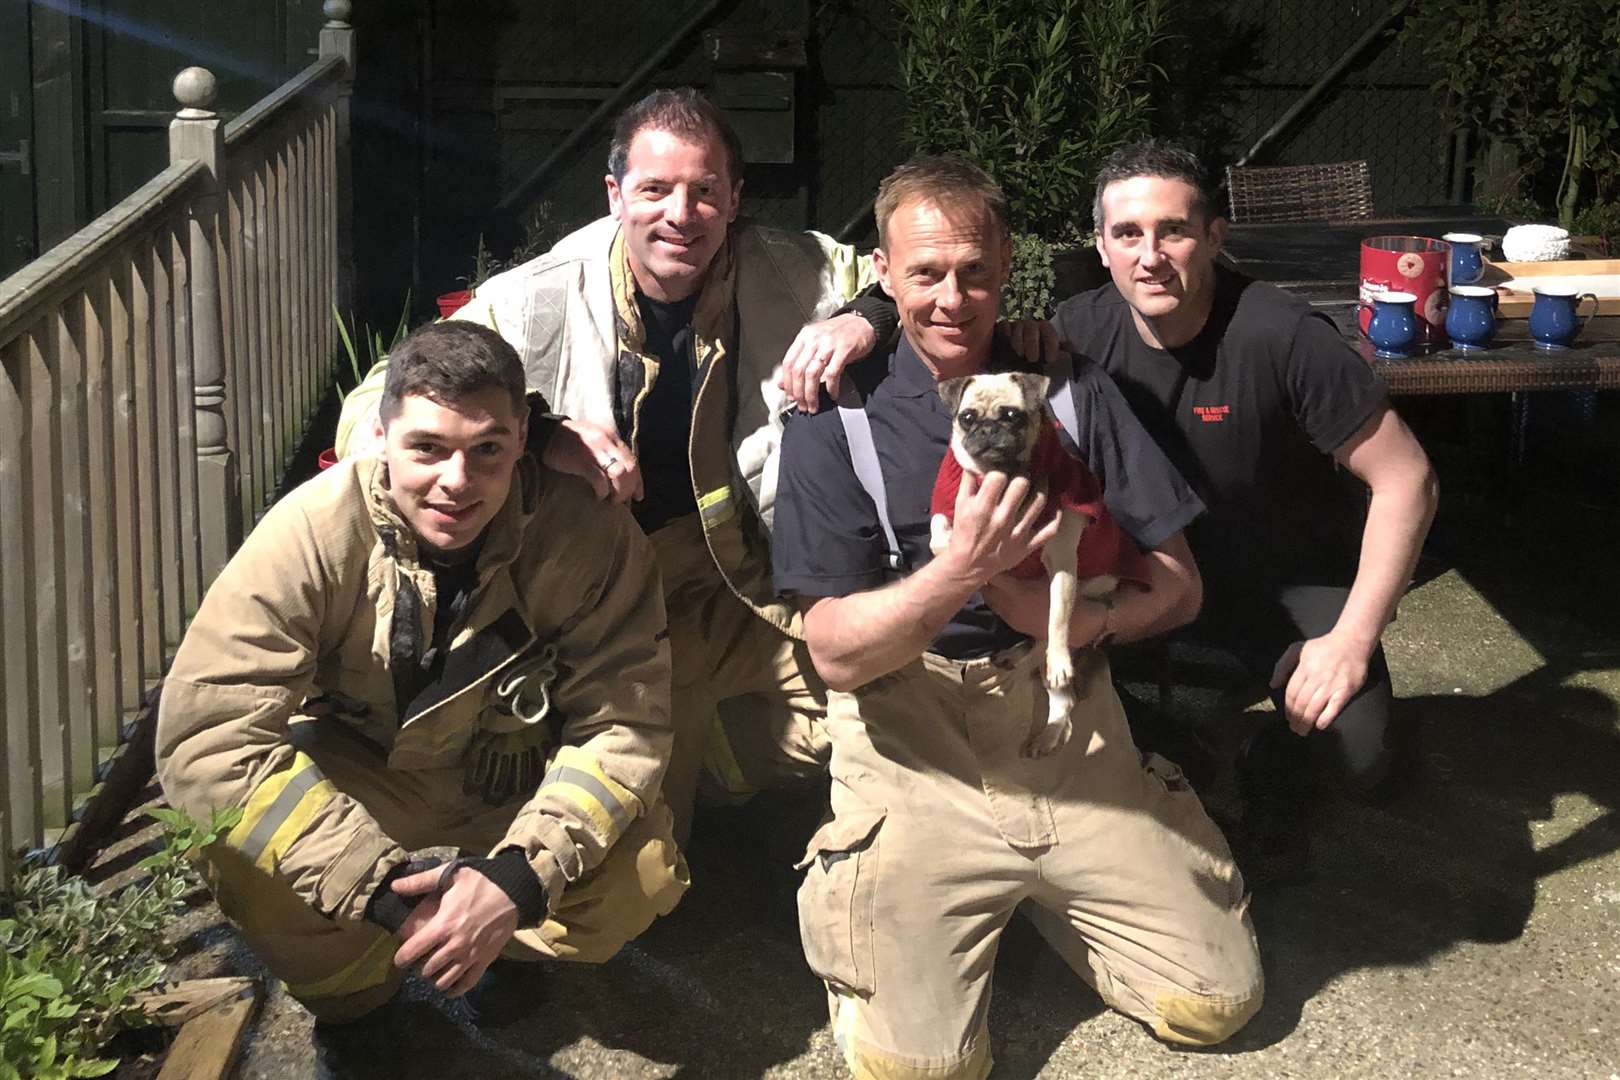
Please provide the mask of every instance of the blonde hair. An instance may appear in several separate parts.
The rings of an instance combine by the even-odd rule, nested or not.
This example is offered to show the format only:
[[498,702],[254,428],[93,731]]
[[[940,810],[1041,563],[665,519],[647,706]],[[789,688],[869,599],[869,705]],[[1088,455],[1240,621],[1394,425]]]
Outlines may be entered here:
[[994,179],[980,167],[967,159],[956,154],[936,154],[916,157],[898,166],[881,182],[874,207],[880,246],[886,248],[889,220],[902,204],[916,200],[932,202],[947,208],[979,207],[992,218],[1005,238],[1010,236],[1007,221],[1008,206],[1006,197]]

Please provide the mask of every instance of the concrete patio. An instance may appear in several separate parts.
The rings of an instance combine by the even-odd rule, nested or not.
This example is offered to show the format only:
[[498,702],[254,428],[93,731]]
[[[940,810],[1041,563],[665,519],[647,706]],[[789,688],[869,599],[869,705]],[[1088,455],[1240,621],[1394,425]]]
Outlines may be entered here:
[[[1620,411],[1604,400],[1595,427],[1568,421],[1568,401],[1552,399],[1539,412],[1527,466],[1509,470],[1500,460],[1503,408],[1458,402],[1407,409],[1441,469],[1443,509],[1418,577],[1386,639],[1402,710],[1423,727],[1423,782],[1387,807],[1334,804],[1315,847],[1316,878],[1303,886],[1263,891],[1252,902],[1269,981],[1267,1006],[1231,1044],[1204,1053],[1170,1049],[1104,1006],[1018,919],[1004,940],[990,1022],[998,1077],[1620,1077],[1620,630],[1613,608],[1619,595]],[[414,985],[379,1018],[339,1034],[316,1032],[308,1014],[274,988],[240,1064],[242,1077],[842,1077],[820,990],[799,956],[792,873],[785,854],[803,830],[789,809],[708,813],[691,853],[695,885],[680,908],[612,962],[598,969],[556,966],[519,976],[534,1005],[526,1018],[498,1029],[472,1027],[463,1008]],[[1178,689],[1175,703],[1216,741],[1233,742],[1256,717],[1250,694],[1220,671]],[[189,975],[261,972],[210,906],[187,919],[180,970]],[[1217,806],[1231,800],[1225,779],[1209,796]]]

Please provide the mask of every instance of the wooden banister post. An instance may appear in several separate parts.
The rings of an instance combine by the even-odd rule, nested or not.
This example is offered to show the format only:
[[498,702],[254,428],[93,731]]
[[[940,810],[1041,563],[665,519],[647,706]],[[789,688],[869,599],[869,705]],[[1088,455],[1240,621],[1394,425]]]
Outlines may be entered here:
[[224,146],[222,121],[212,109],[217,89],[214,76],[204,68],[190,66],[176,76],[172,90],[181,107],[170,125],[170,164],[195,160],[204,164],[208,182],[190,206],[189,231],[191,329],[198,484],[198,528],[200,536],[202,585],[206,589],[241,542],[242,530],[236,464],[228,446],[225,404],[227,391],[222,318],[222,294],[216,244],[224,178]]
[[336,85],[334,102],[335,156],[336,241],[337,245],[336,284],[337,296],[333,298],[339,311],[351,312],[354,304],[354,252],[352,232],[353,196],[351,165],[351,103],[354,83],[355,53],[354,31],[349,21],[353,5],[347,0],[326,0],[322,9],[327,21],[319,34],[319,53],[321,57],[335,56],[344,60],[345,68]]

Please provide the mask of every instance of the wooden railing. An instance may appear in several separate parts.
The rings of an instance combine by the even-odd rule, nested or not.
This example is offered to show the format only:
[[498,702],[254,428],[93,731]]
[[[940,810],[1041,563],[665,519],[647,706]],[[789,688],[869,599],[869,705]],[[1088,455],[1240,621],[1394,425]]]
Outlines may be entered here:
[[275,494],[288,462],[331,384],[335,351],[332,305],[347,310],[352,286],[349,233],[348,110],[354,64],[347,0],[327,0],[318,60],[226,127],[212,110],[215,78],[203,68],[188,68],[176,78],[169,167],[114,208],[0,284],[0,744],[0,875],[6,874],[17,851],[49,844],[75,819],[119,748],[126,723],[160,677],[205,589]]

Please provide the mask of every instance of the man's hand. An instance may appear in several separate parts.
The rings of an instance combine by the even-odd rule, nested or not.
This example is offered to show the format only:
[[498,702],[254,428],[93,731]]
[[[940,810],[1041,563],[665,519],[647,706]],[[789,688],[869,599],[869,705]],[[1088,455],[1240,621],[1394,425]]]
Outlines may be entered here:
[[1065,345],[1059,341],[1055,327],[1047,320],[1026,318],[1017,320],[1005,320],[998,323],[998,328],[1016,353],[1025,360],[1045,366],[1051,364]]
[[405,968],[422,959],[421,975],[450,996],[461,996],[473,986],[511,938],[518,926],[518,910],[503,890],[478,871],[463,867],[455,873],[451,886],[443,895],[435,895],[442,871],[438,868],[394,880],[392,887],[397,894],[424,896],[399,929],[403,941],[394,958],[395,967]]
[[784,358],[778,385],[801,410],[812,413],[818,409],[821,385],[826,385],[829,395],[836,397],[840,388],[842,372],[849,363],[867,356],[877,346],[877,335],[872,325],[859,315],[848,313],[808,324],[802,327]]
[[584,421],[566,418],[549,439],[542,454],[542,462],[553,470],[582,478],[590,483],[599,498],[611,498],[620,504],[643,498],[643,482],[634,453],[612,430]]
[[1291,729],[1300,735],[1327,728],[1365,683],[1371,651],[1330,634],[1292,644],[1277,662],[1270,684],[1273,690],[1286,686],[1283,700],[1285,717]]
[[987,606],[1012,629],[1037,640],[1045,639],[1049,632],[1050,589],[1047,577],[1019,578],[1005,573],[992,578],[984,584],[981,594]]
[[994,471],[983,477],[964,471],[955,504],[955,516],[948,545],[938,558],[946,561],[953,572],[980,585],[1016,566],[1056,534],[1061,518],[1055,514],[1042,525],[1047,499],[1043,492],[1031,497],[1029,479],[1020,476],[1009,481],[1007,475]]

